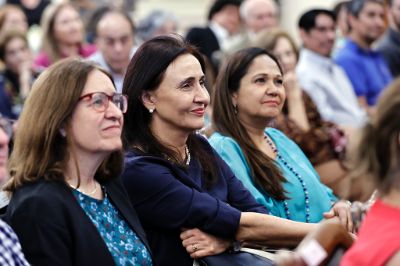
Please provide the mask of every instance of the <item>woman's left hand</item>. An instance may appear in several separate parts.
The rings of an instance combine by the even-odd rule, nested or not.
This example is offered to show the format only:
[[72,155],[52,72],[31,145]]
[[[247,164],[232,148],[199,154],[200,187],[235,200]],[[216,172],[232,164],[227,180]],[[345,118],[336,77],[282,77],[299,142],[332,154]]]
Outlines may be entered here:
[[351,205],[346,201],[342,201],[342,200],[335,203],[330,211],[323,214],[325,219],[329,219],[334,217],[336,216],[339,220],[342,225],[350,232],[354,231],[353,230],[353,223],[351,213]]
[[196,228],[194,229],[184,229],[180,235],[181,241],[182,239],[182,244],[186,249],[192,258],[199,258],[207,256],[219,254],[227,250],[231,245],[231,241],[225,239],[219,238],[204,232]]

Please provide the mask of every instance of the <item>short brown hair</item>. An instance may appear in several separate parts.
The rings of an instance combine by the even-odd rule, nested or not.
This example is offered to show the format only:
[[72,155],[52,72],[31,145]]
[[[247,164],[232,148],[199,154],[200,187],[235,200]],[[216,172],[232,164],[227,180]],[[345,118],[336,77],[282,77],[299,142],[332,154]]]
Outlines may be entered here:
[[[65,182],[64,172],[69,158],[70,148],[73,152],[69,133],[65,138],[60,133],[60,128],[68,128],[70,120],[85,86],[89,74],[95,70],[99,70],[112,79],[108,73],[90,61],[70,57],[55,64],[42,73],[34,83],[26,102],[18,123],[18,127],[15,137],[14,148],[10,158],[9,166],[11,179],[6,185],[5,189],[11,192],[24,184],[41,179]],[[119,175],[122,169],[122,152],[118,151],[110,154],[108,158],[101,164],[95,175],[96,180],[104,182]]]

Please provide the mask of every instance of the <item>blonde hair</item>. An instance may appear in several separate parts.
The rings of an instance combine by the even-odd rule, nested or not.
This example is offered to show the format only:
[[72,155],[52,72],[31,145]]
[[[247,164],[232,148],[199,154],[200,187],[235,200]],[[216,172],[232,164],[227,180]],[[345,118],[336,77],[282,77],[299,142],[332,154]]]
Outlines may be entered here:
[[[69,122],[81,95],[89,75],[94,70],[102,71],[112,80],[111,76],[95,64],[84,60],[71,58],[62,60],[52,66],[42,73],[34,83],[26,102],[18,123],[18,129],[15,136],[13,151],[10,158],[9,165],[11,178],[4,189],[11,192],[24,184],[41,179],[65,182],[64,174],[70,153],[74,155],[69,133],[65,138],[60,132],[61,128],[69,129]],[[118,151],[113,153],[104,161],[97,171],[95,178],[99,181],[105,181],[120,174],[122,167],[122,153]]]
[[[56,18],[62,9],[66,7],[71,7],[76,10],[75,6],[69,2],[65,1],[60,2],[55,4],[51,4],[47,6],[43,13],[41,21],[42,33],[42,46],[41,50],[46,53],[49,58],[50,62],[53,63],[61,59],[62,57],[58,46],[58,42],[55,36],[54,26]],[[83,44],[83,39],[82,42]]]

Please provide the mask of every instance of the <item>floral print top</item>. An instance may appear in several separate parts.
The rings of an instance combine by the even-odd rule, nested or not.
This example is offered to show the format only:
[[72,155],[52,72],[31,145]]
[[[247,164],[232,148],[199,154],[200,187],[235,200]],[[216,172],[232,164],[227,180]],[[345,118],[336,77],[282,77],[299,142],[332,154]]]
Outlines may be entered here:
[[99,200],[86,195],[75,189],[73,189],[73,193],[82,208],[96,227],[103,239],[114,260],[116,265],[136,265],[145,266],[152,265],[151,255],[150,254],[145,246],[133,230],[129,226],[118,210],[113,205],[108,198],[104,187],[104,200]]

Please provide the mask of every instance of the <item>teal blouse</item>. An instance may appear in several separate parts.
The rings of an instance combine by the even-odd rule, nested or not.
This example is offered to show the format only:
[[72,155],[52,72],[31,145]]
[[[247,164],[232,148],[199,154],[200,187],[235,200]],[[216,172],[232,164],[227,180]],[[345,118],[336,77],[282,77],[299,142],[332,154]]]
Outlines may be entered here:
[[96,227],[103,239],[114,260],[116,265],[131,265],[140,266],[144,265],[148,266],[152,264],[151,256],[145,246],[137,236],[135,232],[130,228],[119,212],[112,204],[109,200],[106,192],[103,200],[98,200],[88,196],[74,189],[73,192],[80,205],[90,219]]
[[[317,173],[305,155],[297,145],[278,130],[272,128],[268,128],[264,131],[273,141],[278,151],[286,161],[297,173],[301,175],[306,184],[307,190],[309,194],[310,222],[320,222],[323,218],[323,213],[330,210],[332,205],[337,199],[333,194],[332,190],[321,183]],[[257,201],[267,207],[271,214],[277,216],[284,218],[288,218],[285,209],[284,202],[276,200],[269,196],[268,193],[261,188],[256,186],[250,173],[249,166],[239,145],[234,139],[224,136],[217,132],[210,137],[209,141],[212,146],[231,168],[237,178],[241,180],[246,188],[250,191]],[[306,222],[306,198],[301,184],[295,174],[284,165],[281,160],[275,160],[285,177],[287,182],[284,183],[283,187],[289,198],[285,201],[287,202],[291,220]]]

